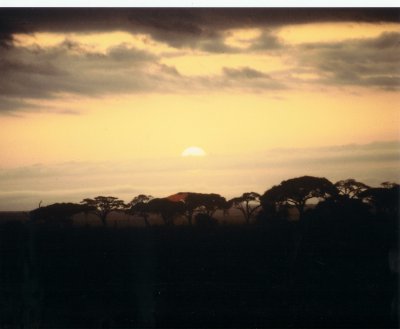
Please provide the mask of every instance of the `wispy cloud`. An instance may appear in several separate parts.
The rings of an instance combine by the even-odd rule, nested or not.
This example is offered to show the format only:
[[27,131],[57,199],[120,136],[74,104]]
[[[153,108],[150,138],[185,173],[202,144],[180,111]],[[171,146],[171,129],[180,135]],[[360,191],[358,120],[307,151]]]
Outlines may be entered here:
[[400,88],[400,69],[398,64],[400,61],[400,54],[399,50],[400,42],[400,33],[391,32],[382,34],[376,38],[369,38],[330,43],[316,43],[300,45],[297,53],[299,62],[298,66],[320,75],[320,79],[316,79],[314,83],[337,85],[342,86],[347,85],[370,87],[376,87],[389,90],[396,90]]
[[122,44],[109,48],[106,54],[87,51],[77,43],[65,42],[55,46],[45,48],[35,47],[26,48],[22,47],[12,48],[4,52],[0,64],[3,79],[0,83],[0,111],[7,114],[19,110],[35,109],[31,100],[38,99],[54,99],[61,94],[67,94],[93,97],[99,95],[103,96],[121,94],[144,93],[186,93],[190,84],[190,92],[209,90],[222,90],[229,88],[252,90],[268,90],[282,88],[282,83],[275,81],[268,75],[248,67],[240,69],[224,68],[222,75],[189,77],[182,75],[175,67],[162,64],[159,57],[155,54]]
[[[46,100],[67,94],[89,97],[138,93],[162,93],[209,92],[231,90],[249,92],[268,92],[280,89],[299,88],[304,85],[335,86],[352,86],[390,90],[399,90],[399,32],[385,33],[377,38],[368,38],[335,42],[305,43],[294,46],[286,43],[276,33],[282,26],[321,22],[363,22],[376,23],[389,22],[398,23],[398,10],[388,9],[288,9],[249,8],[245,9],[30,9],[0,9],[0,68],[2,75],[0,82],[0,113],[7,114],[36,109],[33,99]],[[13,40],[16,33],[33,35],[39,32],[64,34],[69,33],[84,34],[114,31],[124,31],[134,35],[145,35],[148,41],[169,47],[175,51],[156,53],[151,51],[151,47],[140,49],[129,43],[117,43],[105,52],[95,51],[84,43],[66,38],[62,43],[45,48],[38,44],[21,46]],[[220,73],[186,76],[175,67],[162,64],[162,59],[168,57],[191,55],[194,53],[203,56],[216,54],[230,56],[246,54],[248,61],[240,68],[222,64]],[[229,44],[228,39],[234,29],[257,29],[260,33],[257,37],[247,40],[244,48]],[[280,60],[285,69],[265,71],[250,59],[252,55],[266,54]],[[307,74],[315,78],[302,79]]]

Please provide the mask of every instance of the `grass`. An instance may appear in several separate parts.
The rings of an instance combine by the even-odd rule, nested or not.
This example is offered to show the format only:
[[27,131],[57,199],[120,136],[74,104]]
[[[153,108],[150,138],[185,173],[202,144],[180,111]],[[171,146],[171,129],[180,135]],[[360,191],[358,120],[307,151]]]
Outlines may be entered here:
[[295,253],[300,230],[297,223],[281,221],[262,226],[228,225],[206,228],[184,226],[143,228],[137,227],[114,228],[88,227],[56,228],[11,221],[0,226],[1,264],[0,327],[81,328],[113,327],[118,328],[239,327],[254,328],[277,327],[389,327],[398,324],[390,310],[396,288],[396,277],[390,272],[387,260],[388,248],[386,226],[377,223],[357,228],[333,225],[312,227],[302,241],[301,248]]

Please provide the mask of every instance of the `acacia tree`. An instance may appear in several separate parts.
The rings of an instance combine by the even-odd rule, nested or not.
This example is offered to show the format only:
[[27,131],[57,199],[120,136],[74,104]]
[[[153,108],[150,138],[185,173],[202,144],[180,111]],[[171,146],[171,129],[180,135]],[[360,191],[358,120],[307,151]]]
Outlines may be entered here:
[[185,209],[184,208],[184,203],[180,201],[177,202],[169,200],[168,198],[155,198],[151,200],[146,204],[147,212],[159,214],[167,226],[173,226],[175,217],[179,215],[184,213]]
[[310,176],[304,176],[283,181],[278,185],[273,187],[265,192],[261,198],[261,203],[264,209],[264,205],[268,208],[271,204],[276,205],[294,205],[298,211],[300,220],[303,217],[305,205],[308,200],[313,198],[324,199],[331,196],[337,196],[338,192],[337,188],[328,180],[326,178],[322,178]]
[[194,213],[198,213],[205,214],[212,217],[216,210],[220,209],[225,210],[229,208],[228,204],[225,198],[224,198],[218,194],[211,193],[209,194],[205,193],[185,192],[180,192],[167,198],[168,200],[176,202],[181,202],[184,206],[184,210],[183,214],[187,219],[189,225],[192,225]]
[[362,192],[370,188],[369,186],[361,182],[359,182],[354,179],[349,178],[345,180],[341,180],[335,183],[335,187],[337,188],[340,195],[345,196],[351,199],[358,198],[361,192]]
[[199,200],[200,204],[200,205],[197,209],[198,213],[203,213],[211,217],[212,217],[217,210],[225,210],[227,207],[228,203],[225,198],[218,194],[212,193],[208,194],[200,194]]
[[250,223],[251,218],[255,215],[256,211],[261,207],[260,200],[260,194],[259,194],[255,192],[246,192],[248,193],[243,193],[242,196],[231,199],[229,202],[232,206],[240,211],[243,215],[245,219],[247,224],[251,224]]
[[93,209],[91,212],[98,216],[105,227],[107,223],[106,219],[109,213],[116,211],[124,211],[126,208],[124,201],[119,199],[115,197],[107,196],[98,196],[93,199],[87,198],[81,201],[81,203],[90,207]]
[[394,183],[382,182],[382,187],[370,188],[364,191],[359,195],[361,199],[367,202],[375,208],[377,214],[381,215],[398,216],[399,212],[400,194],[400,185]]
[[211,218],[217,209],[222,209],[226,208],[226,199],[218,194],[210,193],[212,194],[196,193],[188,193],[188,194],[185,200],[185,214],[188,219],[190,226],[192,223],[192,219],[194,212],[206,214]]
[[137,215],[143,218],[145,225],[145,226],[149,227],[150,225],[148,219],[150,212],[148,206],[148,202],[154,198],[150,195],[148,195],[140,194],[132,199],[132,201],[126,206],[128,207],[127,214],[133,215]]
[[72,217],[77,214],[84,212],[94,211],[93,207],[86,205],[71,203],[56,203],[43,207],[39,206],[39,207],[29,212],[29,217],[33,222],[42,221],[46,223],[56,222],[63,225],[68,225],[72,223]]
[[195,212],[201,205],[201,201],[199,197],[201,195],[200,193],[190,192],[179,192],[175,194],[168,197],[166,198],[169,200],[175,202],[179,202],[183,204],[184,204],[183,214],[186,218],[188,220],[188,224],[192,226],[192,222],[193,216]]
[[386,182],[382,182],[381,185],[384,188],[390,189],[391,188],[396,188],[397,186],[397,189],[400,185],[394,182],[384,181]]
[[184,214],[188,221],[188,225],[192,225],[192,221],[195,211],[199,209],[202,205],[202,194],[193,192],[188,192],[186,193],[181,193],[184,197],[183,201],[184,203]]

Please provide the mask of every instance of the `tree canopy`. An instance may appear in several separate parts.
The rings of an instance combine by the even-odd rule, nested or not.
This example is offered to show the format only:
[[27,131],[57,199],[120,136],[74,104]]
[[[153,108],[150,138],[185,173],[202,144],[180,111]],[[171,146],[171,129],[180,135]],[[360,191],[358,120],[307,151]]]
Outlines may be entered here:
[[80,213],[93,211],[94,210],[93,206],[71,203],[57,203],[46,206],[37,208],[29,212],[29,216],[31,220],[36,221],[42,220],[46,223],[55,222],[62,223],[66,224],[71,222],[73,216]]
[[174,220],[177,215],[183,214],[185,210],[184,203],[180,201],[176,202],[170,200],[166,198],[155,198],[146,203],[145,206],[147,211],[153,213],[159,214],[162,218],[164,222],[168,227],[174,224]]
[[337,188],[340,195],[346,196],[349,198],[358,198],[359,194],[369,188],[371,188],[369,186],[361,182],[359,182],[354,179],[349,178],[345,180],[341,180],[335,183],[335,187]]
[[126,205],[125,205],[124,201],[112,196],[98,196],[93,199],[87,198],[81,201],[81,203],[90,207],[93,209],[91,212],[98,216],[101,220],[104,226],[108,225],[106,221],[108,214],[114,211],[122,211],[126,209]]
[[398,216],[399,212],[400,188],[399,184],[387,184],[383,183],[382,185],[388,187],[380,187],[370,188],[359,194],[360,198],[370,203],[374,207],[376,212],[381,215]]
[[247,224],[249,224],[251,219],[255,215],[256,211],[260,208],[261,204],[260,203],[260,194],[259,194],[255,192],[247,192],[242,194],[242,196],[231,199],[229,202],[232,206],[240,211],[243,215],[245,219]]
[[150,211],[149,212],[148,202],[154,198],[150,195],[148,195],[140,194],[132,199],[127,205],[127,209],[126,213],[130,215],[137,215],[143,218],[145,225],[146,226],[150,226],[148,219]]
[[183,215],[187,218],[189,225],[192,225],[193,217],[195,213],[199,214],[200,213],[206,214],[211,217],[212,217],[215,212],[220,209],[223,210],[227,209],[229,207],[228,203],[225,198],[218,194],[212,193],[206,193],[184,192],[180,192],[170,196],[167,199],[171,201],[183,203],[184,207]]
[[199,212],[204,213],[211,217],[212,217],[217,210],[223,210],[227,208],[228,204],[225,198],[218,194],[212,193],[208,194],[201,194],[200,197],[201,205],[199,209]]
[[297,208],[300,220],[303,218],[306,204],[312,199],[316,203],[328,199],[332,202],[324,202],[325,207],[358,207],[360,201],[363,205],[369,205],[373,212],[382,215],[397,215],[399,210],[400,187],[398,183],[386,182],[382,183],[380,187],[371,187],[352,178],[341,180],[333,184],[327,178],[310,176],[304,176],[285,180],[265,191],[262,196],[255,192],[247,192],[228,201],[219,194],[212,193],[181,192],[162,198],[154,198],[150,195],[140,194],[136,196],[126,205],[120,198],[109,196],[98,196],[92,199],[88,198],[82,200],[80,204],[68,203],[58,203],[44,207],[40,207],[29,212],[29,217],[34,220],[54,221],[65,222],[71,221],[72,216],[80,212],[93,213],[99,217],[103,225],[107,225],[107,217],[111,212],[120,211],[130,215],[136,215],[142,217],[146,226],[150,226],[149,219],[150,214],[160,215],[166,225],[173,225],[176,217],[185,216],[189,225],[192,225],[193,218],[199,214],[203,214],[212,219],[217,210],[223,210],[225,215],[231,207],[240,210],[247,224],[259,213],[259,218],[288,219],[291,213],[289,211],[291,207]]
[[299,213],[300,218],[302,217],[306,203],[308,200],[313,198],[324,199],[331,196],[337,196],[338,192],[337,188],[328,180],[326,178],[322,178],[310,176],[304,176],[295,178],[284,181],[268,190],[262,195],[261,200],[263,208],[270,208],[272,203],[274,206],[285,205],[292,205],[296,207]]

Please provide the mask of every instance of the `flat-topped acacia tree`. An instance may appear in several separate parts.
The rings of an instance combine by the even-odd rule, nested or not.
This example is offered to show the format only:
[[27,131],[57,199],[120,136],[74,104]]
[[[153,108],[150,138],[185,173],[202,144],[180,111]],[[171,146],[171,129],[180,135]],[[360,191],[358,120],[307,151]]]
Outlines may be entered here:
[[42,221],[47,224],[56,223],[64,225],[72,224],[72,217],[77,214],[82,213],[86,213],[90,212],[94,210],[94,208],[86,204],[64,203],[56,203],[43,207],[39,206],[39,207],[29,212],[29,218],[34,222],[38,222]]
[[345,180],[341,180],[335,183],[335,187],[337,188],[340,195],[353,199],[358,198],[359,195],[364,191],[370,188],[369,186],[361,182],[356,181],[355,179],[350,178]]
[[150,213],[148,205],[148,202],[153,199],[153,196],[149,195],[141,194],[133,198],[131,202],[127,204],[127,208],[126,213],[129,215],[137,215],[143,218],[145,226],[149,227],[151,225],[150,224],[148,220]]
[[176,217],[183,214],[185,210],[184,207],[184,203],[180,201],[176,202],[170,200],[166,198],[154,198],[145,204],[146,208],[146,211],[160,215],[164,222],[166,226],[170,226],[174,225],[174,221]]
[[261,206],[260,201],[260,194],[259,194],[255,192],[247,192],[242,194],[242,196],[238,197],[236,197],[228,201],[232,206],[240,211],[243,215],[247,224],[250,224],[251,218],[254,217],[254,216],[257,211]]
[[186,195],[183,201],[185,210],[184,215],[188,220],[188,224],[192,226],[192,221],[194,213],[202,213],[212,217],[214,213],[218,210],[224,210],[228,208],[226,199],[219,194],[211,193],[204,193],[187,192],[181,193]]
[[375,210],[378,215],[389,216],[393,216],[398,219],[399,214],[400,192],[400,185],[393,183],[385,182],[380,185],[383,187],[376,187],[367,189],[360,193],[359,198],[369,203]]
[[107,217],[109,213],[116,211],[124,211],[126,208],[124,201],[112,196],[98,196],[93,199],[87,198],[82,200],[81,203],[90,207],[93,209],[91,212],[99,217],[103,225],[107,227]]
[[284,181],[268,190],[261,196],[261,203],[264,209],[269,208],[271,204],[278,205],[292,205],[297,208],[299,214],[299,218],[302,219],[305,207],[307,201],[313,198],[321,199],[325,199],[329,197],[336,197],[338,194],[338,190],[330,181],[325,178],[322,178],[310,176],[304,176],[295,178]]
[[226,210],[228,207],[228,203],[225,198],[218,194],[214,193],[210,193],[208,194],[203,194],[203,198],[201,207],[199,207],[199,211],[200,213],[204,213],[209,216],[212,217],[217,210]]

